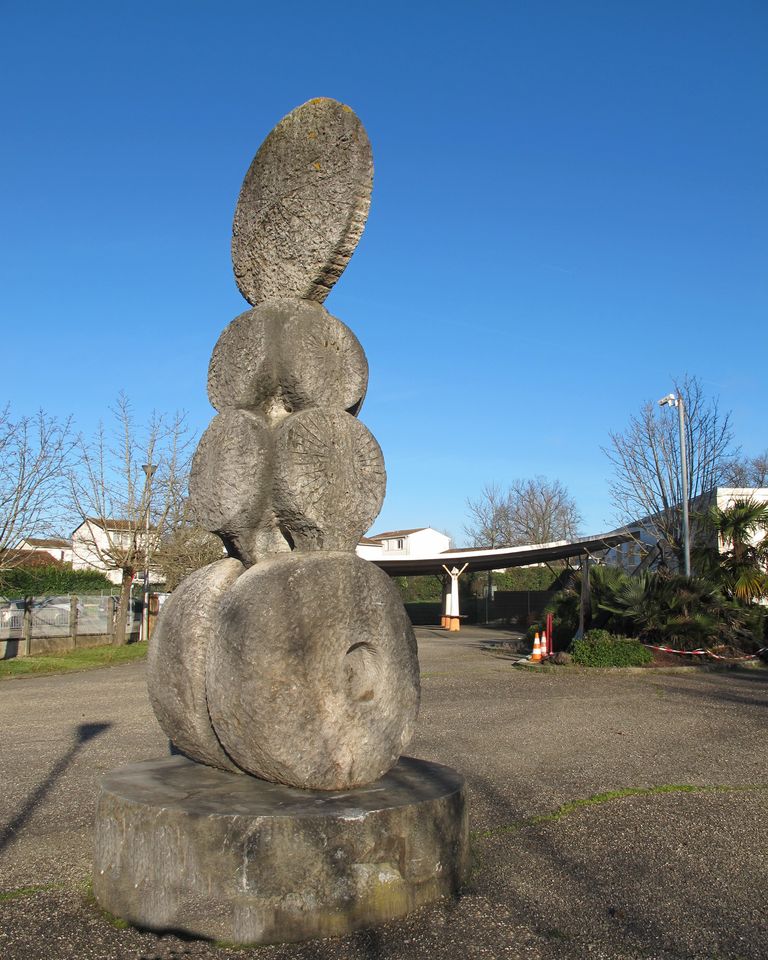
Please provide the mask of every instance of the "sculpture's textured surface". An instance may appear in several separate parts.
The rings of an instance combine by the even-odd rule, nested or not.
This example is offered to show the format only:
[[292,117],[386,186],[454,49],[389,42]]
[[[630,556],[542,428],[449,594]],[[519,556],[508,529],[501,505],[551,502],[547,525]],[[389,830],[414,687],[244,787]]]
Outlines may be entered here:
[[247,553],[249,534],[259,527],[263,515],[270,502],[270,486],[274,465],[274,440],[272,431],[263,417],[240,410],[230,410],[218,415],[212,422],[201,439],[194,457],[190,479],[190,493],[198,520],[205,528],[221,537],[231,554],[240,557]]
[[222,597],[245,569],[237,559],[227,558],[200,569],[187,578],[166,601],[149,649],[148,668],[155,681],[150,684],[150,698],[153,709],[164,730],[172,730],[174,743],[183,753],[209,765],[233,771],[238,769],[222,748],[211,724],[206,697],[205,673],[207,648],[211,637],[218,627],[219,604]]
[[412,735],[418,704],[416,643],[398,592],[384,572],[351,553],[316,552],[286,555],[254,565],[235,582],[220,607],[224,628],[215,632],[208,649],[207,697],[211,718],[223,747],[239,766],[266,779],[305,788],[334,789],[339,782],[352,787],[377,779],[393,765]]
[[94,892],[103,908],[144,928],[249,944],[268,943],[342,935],[407,913],[442,896],[455,895],[468,873],[470,857],[463,779],[450,768],[403,757],[389,774],[367,787],[337,793],[300,790],[247,777],[233,777],[176,757],[133,764],[112,773],[104,779],[96,818]]
[[288,417],[277,430],[274,494],[274,506],[277,514],[295,546],[307,549],[354,550],[361,537],[378,514],[384,498],[386,479],[383,458],[377,442],[364,425],[345,412],[314,408]]
[[254,307],[234,319],[218,338],[209,367],[208,394],[218,413],[201,440],[191,468],[190,500],[199,523],[222,539],[230,558],[196,573],[181,586],[160,617],[149,665],[150,695],[160,723],[172,741],[192,760],[299,787],[333,790],[351,788],[377,779],[394,764],[412,736],[419,700],[418,662],[413,632],[396,591],[383,573],[354,555],[355,547],[382,507],[386,482],[382,453],[372,434],[356,418],[367,389],[368,363],[355,335],[320,305],[352,255],[367,217],[372,179],[371,149],[361,123],[347,106],[322,98],[297,108],[277,125],[259,150],[245,178],[235,214],[232,251],[238,286]]
[[370,203],[373,169],[370,144],[362,124],[349,107],[322,97],[307,103],[288,114],[267,137],[247,172],[238,201],[233,228],[232,255],[236,280],[244,297],[252,304],[287,297],[297,297],[322,303],[351,258],[364,227]]
[[367,387],[368,369],[364,352],[353,332],[316,302],[296,300],[280,300],[263,304],[240,315],[223,332],[213,351],[209,370],[208,391],[211,403],[218,410],[231,407],[263,411],[273,419],[312,406],[328,406],[358,413]]

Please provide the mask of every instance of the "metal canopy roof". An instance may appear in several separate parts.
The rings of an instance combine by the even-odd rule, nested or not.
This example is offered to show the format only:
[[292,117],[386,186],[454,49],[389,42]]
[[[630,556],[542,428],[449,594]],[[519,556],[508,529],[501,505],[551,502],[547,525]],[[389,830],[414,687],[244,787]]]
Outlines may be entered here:
[[636,538],[629,530],[623,529],[608,533],[575,539],[571,541],[560,540],[544,544],[527,545],[487,550],[465,549],[453,550],[427,557],[406,557],[374,559],[370,561],[392,576],[404,575],[441,574],[443,565],[448,567],[468,565],[469,572],[529,565],[597,553]]

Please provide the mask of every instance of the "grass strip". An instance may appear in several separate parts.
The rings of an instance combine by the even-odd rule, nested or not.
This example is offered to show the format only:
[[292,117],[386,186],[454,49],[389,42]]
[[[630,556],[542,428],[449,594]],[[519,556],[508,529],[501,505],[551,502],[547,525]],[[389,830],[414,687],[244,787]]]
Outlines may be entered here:
[[675,793],[734,792],[743,792],[768,789],[768,785],[707,785],[664,784],[651,787],[629,787],[605,792],[567,802],[551,813],[536,815],[508,824],[481,831],[472,831],[471,836],[474,841],[479,841],[518,831],[527,827],[556,822],[579,811],[584,808],[629,797],[642,796],[651,796]]
[[63,888],[67,884],[60,882],[41,885],[36,885],[18,888],[10,891],[0,892],[0,902],[7,902],[23,898],[34,895],[38,893]]
[[111,645],[81,648],[57,655],[42,655],[0,660],[0,679],[9,679],[19,677],[47,675],[86,670],[144,659],[147,653],[147,643],[134,643],[121,646]]

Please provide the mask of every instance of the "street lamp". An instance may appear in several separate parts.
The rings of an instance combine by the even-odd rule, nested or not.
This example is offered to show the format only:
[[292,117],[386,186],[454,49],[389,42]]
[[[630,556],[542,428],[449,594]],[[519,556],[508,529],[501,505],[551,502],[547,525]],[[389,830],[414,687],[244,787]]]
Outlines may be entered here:
[[679,418],[679,436],[681,460],[682,502],[684,568],[686,577],[691,577],[690,552],[690,537],[688,499],[688,474],[685,432],[685,418],[684,401],[682,396],[679,392],[669,394],[658,401],[660,406],[677,407]]
[[149,596],[149,577],[150,525],[151,485],[152,479],[158,467],[150,463],[142,465],[142,469],[145,474],[145,496],[146,502],[145,525],[145,560],[143,590],[142,618],[141,622],[140,640],[148,640]]

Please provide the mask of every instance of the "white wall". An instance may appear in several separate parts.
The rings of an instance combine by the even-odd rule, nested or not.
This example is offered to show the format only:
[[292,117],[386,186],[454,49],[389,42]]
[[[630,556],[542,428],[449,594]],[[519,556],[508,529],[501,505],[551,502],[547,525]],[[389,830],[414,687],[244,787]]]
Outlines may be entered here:
[[356,548],[356,554],[363,559],[374,561],[373,560],[381,559],[384,554],[381,545],[370,543],[359,543]]
[[[369,544],[359,544],[356,550],[357,554],[363,558],[371,560],[399,557],[429,557],[439,555],[450,548],[450,537],[432,528],[425,528],[399,537],[388,538],[379,545]],[[398,545],[398,540],[402,540],[402,546]]]
[[[120,585],[122,578],[122,571],[109,568],[109,564],[101,558],[109,552],[110,546],[117,549],[122,545],[128,546],[132,535],[129,531],[120,531],[110,530],[108,534],[101,526],[85,521],[73,534],[72,563],[73,569],[101,571],[113,584]],[[143,563],[144,535],[143,530],[136,533],[137,547],[137,563]],[[150,571],[150,578],[154,583],[163,579],[160,571],[153,568]]]

